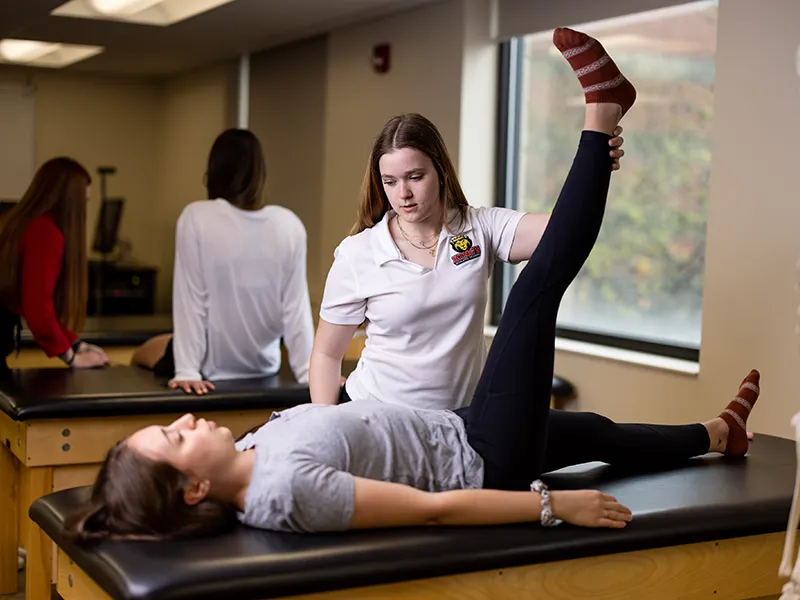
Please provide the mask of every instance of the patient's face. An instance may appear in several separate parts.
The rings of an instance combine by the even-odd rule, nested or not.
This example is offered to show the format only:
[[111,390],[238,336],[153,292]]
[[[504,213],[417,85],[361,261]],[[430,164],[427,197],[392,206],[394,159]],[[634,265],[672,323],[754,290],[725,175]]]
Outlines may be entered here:
[[227,427],[217,427],[215,423],[202,419],[197,419],[192,415],[185,415],[166,427],[158,426],[151,426],[138,431],[128,439],[127,444],[129,448],[152,460],[167,463],[189,476],[214,482],[229,469],[237,454],[232,434]]

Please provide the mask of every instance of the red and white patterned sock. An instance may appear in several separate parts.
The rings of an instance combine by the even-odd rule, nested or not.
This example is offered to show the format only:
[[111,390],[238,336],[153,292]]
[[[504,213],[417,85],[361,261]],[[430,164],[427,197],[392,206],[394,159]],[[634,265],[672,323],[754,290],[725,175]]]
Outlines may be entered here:
[[760,373],[754,369],[743,380],[736,396],[719,416],[725,421],[729,428],[728,438],[724,454],[731,456],[744,456],[749,448],[749,442],[747,432],[747,420],[760,394]]
[[623,116],[636,100],[636,91],[632,84],[623,76],[600,42],[584,33],[567,28],[556,28],[553,35],[553,43],[560,50],[575,72],[584,91],[586,103],[614,103],[621,106]]

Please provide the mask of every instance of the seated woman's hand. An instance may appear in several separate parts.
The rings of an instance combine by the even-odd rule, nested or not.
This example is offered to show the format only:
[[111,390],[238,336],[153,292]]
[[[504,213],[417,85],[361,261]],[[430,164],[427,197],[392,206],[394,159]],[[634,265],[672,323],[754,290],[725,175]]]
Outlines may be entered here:
[[621,126],[617,126],[613,133],[613,138],[609,141],[609,145],[613,148],[610,152],[610,156],[614,159],[612,163],[612,170],[616,171],[620,169],[620,159],[625,153],[622,147],[624,140],[621,136],[623,129]]
[[181,389],[186,393],[194,393],[198,395],[203,395],[215,389],[214,384],[209,381],[202,380],[200,381],[182,381],[173,379],[169,381],[168,385],[170,389]]
[[624,528],[632,518],[631,510],[620,504],[614,497],[596,490],[581,490],[577,491],[551,491],[551,509],[555,517],[573,525],[588,527]]

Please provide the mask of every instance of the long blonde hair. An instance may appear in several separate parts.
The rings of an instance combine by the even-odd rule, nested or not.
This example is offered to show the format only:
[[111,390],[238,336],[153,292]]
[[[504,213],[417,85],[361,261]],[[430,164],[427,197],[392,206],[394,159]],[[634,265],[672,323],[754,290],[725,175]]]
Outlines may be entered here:
[[461,223],[465,222],[469,205],[463,192],[453,164],[441,135],[433,123],[419,114],[411,113],[394,117],[385,125],[375,140],[370,154],[367,168],[362,184],[356,222],[350,230],[350,236],[376,225],[390,208],[389,203],[383,188],[379,166],[381,155],[403,148],[413,148],[426,154],[432,161],[441,183],[443,208],[442,214],[443,224],[453,210]]

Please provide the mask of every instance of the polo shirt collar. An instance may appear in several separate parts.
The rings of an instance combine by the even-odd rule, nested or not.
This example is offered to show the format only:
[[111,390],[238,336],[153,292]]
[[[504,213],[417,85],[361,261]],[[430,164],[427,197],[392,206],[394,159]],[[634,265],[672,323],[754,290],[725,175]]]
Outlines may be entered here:
[[392,260],[402,260],[402,256],[399,250],[396,246],[389,230],[388,222],[396,213],[391,209],[386,212],[381,220],[372,228],[371,245],[373,256],[377,265],[380,266]]
[[[395,210],[389,209],[378,223],[372,227],[371,247],[376,264],[380,266],[392,260],[402,260],[402,256],[393,239],[389,230],[389,220],[396,215]],[[456,211],[452,210],[448,215],[447,223],[451,227],[445,226],[446,238],[472,231],[474,225],[472,212],[468,209],[465,221],[462,226],[458,227],[459,221],[456,217]],[[457,230],[452,232],[450,227]],[[455,217],[455,223],[451,223]]]

